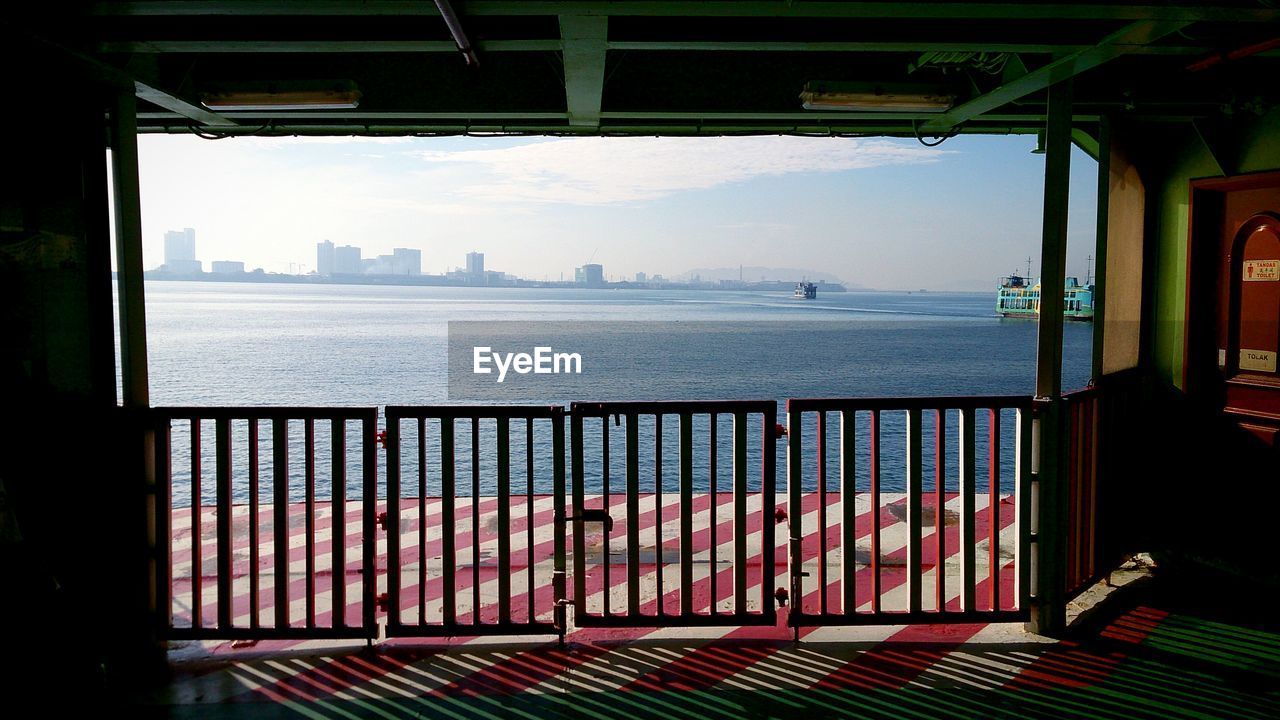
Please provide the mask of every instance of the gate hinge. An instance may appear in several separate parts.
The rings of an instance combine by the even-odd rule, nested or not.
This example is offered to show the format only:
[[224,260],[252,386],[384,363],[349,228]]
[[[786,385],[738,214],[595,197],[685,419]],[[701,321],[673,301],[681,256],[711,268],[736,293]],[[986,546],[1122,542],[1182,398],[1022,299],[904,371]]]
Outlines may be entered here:
[[390,597],[388,593],[382,593],[377,596],[375,600],[375,605],[378,611],[385,613],[389,611]]
[[389,517],[388,513],[384,511],[378,514],[376,518],[376,523],[384,532],[388,531]]

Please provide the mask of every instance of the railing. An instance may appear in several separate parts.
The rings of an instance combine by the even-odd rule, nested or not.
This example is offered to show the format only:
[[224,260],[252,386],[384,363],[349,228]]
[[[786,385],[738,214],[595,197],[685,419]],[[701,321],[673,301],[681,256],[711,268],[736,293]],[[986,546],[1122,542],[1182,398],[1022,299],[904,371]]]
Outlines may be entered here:
[[[787,621],[794,627],[818,625],[1013,621],[1028,617],[1031,571],[1031,397],[957,397],[908,399],[825,399],[788,401],[788,479],[792,608]],[[831,420],[838,424],[837,443],[831,443]]]
[[[565,627],[565,523],[564,408],[557,406],[458,406],[387,407],[387,512],[382,518],[387,535],[387,595],[380,599],[387,613],[387,636],[445,636],[547,634],[563,635]],[[517,473],[512,468],[512,430],[516,431]],[[538,580],[550,571],[551,587]],[[551,537],[544,537],[543,529],[552,528]],[[407,466],[411,482],[403,481]],[[549,486],[538,492],[549,476]]]
[[[376,505],[376,408],[201,408],[154,409],[157,510],[156,604],[162,638],[372,638],[377,636],[374,602],[375,558],[372,542]],[[212,433],[212,449],[205,439]],[[301,467],[291,463],[300,456]]]
[[[774,527],[776,495],[776,403],[772,401],[717,401],[709,402],[652,402],[574,403],[571,407],[573,526],[574,623],[580,626],[652,626],[773,625],[776,621],[773,595],[778,561]],[[588,534],[587,523],[603,522],[599,535]],[[610,577],[614,565],[624,565],[624,577]],[[621,542],[621,559],[614,561],[614,542]],[[674,509],[666,505],[672,489],[678,502]],[[749,471],[753,460],[760,473]],[[625,482],[617,488],[619,473]],[[615,532],[615,520],[624,527]],[[669,552],[677,553],[673,564]]]
[[1096,387],[1063,395],[1063,416],[1066,429],[1066,464],[1067,502],[1065,586],[1068,598],[1076,596],[1094,583],[1098,576],[1097,500],[1100,452],[1100,415],[1102,395]]

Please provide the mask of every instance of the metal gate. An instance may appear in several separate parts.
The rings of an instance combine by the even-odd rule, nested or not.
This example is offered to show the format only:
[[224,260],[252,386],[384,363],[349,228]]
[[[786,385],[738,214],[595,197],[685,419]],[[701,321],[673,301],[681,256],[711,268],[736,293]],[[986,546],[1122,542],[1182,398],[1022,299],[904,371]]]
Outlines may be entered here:
[[[379,517],[387,536],[387,593],[379,598],[387,617],[387,636],[451,636],[563,634],[565,627],[565,522],[564,409],[559,406],[452,406],[406,407],[389,406],[385,409],[387,460],[387,511]],[[513,448],[519,462],[513,468]]]
[[[572,403],[571,420],[574,623],[578,626],[654,626],[771,625],[776,622],[774,591],[779,555],[775,546],[776,462],[776,403],[772,401],[719,401],[711,402],[652,402]],[[748,472],[753,457],[760,474]]]
[[982,397],[788,400],[788,469],[791,595],[794,603],[787,620],[794,627],[825,625],[1002,622],[1028,619],[1032,546],[1031,397]]
[[154,517],[156,533],[154,599],[160,637],[179,639],[251,639],[376,638],[378,632],[374,603],[375,584],[374,523],[376,508],[377,408],[228,408],[200,407],[152,409],[156,479]]

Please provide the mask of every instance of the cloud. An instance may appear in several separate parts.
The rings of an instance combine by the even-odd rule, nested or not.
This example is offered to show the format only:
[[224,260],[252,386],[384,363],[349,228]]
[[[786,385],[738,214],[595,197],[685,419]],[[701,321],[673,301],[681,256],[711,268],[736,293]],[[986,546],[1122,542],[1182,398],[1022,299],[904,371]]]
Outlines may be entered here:
[[504,148],[458,151],[426,151],[419,156],[432,165],[459,164],[481,171],[482,178],[454,190],[459,195],[492,201],[601,205],[642,202],[684,191],[701,190],[760,177],[797,173],[834,172],[885,166],[935,162],[946,152],[898,141],[873,139],[769,137],[642,138],[587,137],[550,140]]

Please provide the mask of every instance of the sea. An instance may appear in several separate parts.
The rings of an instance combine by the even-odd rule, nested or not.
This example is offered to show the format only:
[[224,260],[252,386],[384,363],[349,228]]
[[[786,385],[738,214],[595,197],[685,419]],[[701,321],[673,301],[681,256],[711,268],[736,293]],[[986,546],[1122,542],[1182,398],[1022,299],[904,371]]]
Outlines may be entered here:
[[[739,399],[774,401],[784,425],[786,399],[1033,394],[1038,322],[996,317],[993,293],[849,291],[821,293],[816,300],[794,299],[789,292],[499,288],[148,281],[145,286],[151,399],[156,406],[424,406],[478,402],[486,404]],[[579,353],[587,367],[608,366],[611,371],[542,386],[532,374],[486,387],[484,395],[459,395],[458,374],[474,375],[450,353],[451,322],[456,345],[463,329],[483,336],[489,324],[509,336],[513,326],[534,339],[547,327],[557,327],[556,349]],[[733,483],[733,415],[716,416],[716,443],[710,443],[710,415],[693,417],[694,491],[727,490]],[[586,492],[625,489],[625,428],[619,419],[588,422],[583,475]],[[496,493],[496,423],[487,419],[472,432],[465,420],[455,428],[457,493]],[[678,416],[664,417],[661,444],[653,416],[640,417],[640,491],[679,489]],[[994,476],[1002,491],[1012,488],[1016,413],[998,410],[994,436],[989,412],[974,417],[979,491]],[[442,486],[439,422],[403,428],[402,495],[439,494]],[[512,489],[552,490],[550,428],[538,426],[532,447],[537,458],[532,476],[525,478],[525,426],[517,422],[512,428]],[[926,488],[936,475],[951,489],[959,475],[959,415],[944,412],[944,472],[932,468],[935,413],[925,412],[922,422]],[[881,488],[891,490],[905,483],[906,415],[882,413]],[[1063,388],[1082,389],[1090,380],[1091,324],[1067,323],[1063,341]],[[190,426],[177,422],[174,431],[174,505],[191,502]],[[847,477],[860,489],[869,483],[869,414],[849,414],[856,460]],[[762,488],[763,417],[752,416],[747,423],[749,490]],[[290,423],[290,498],[301,497],[306,482],[301,423]],[[829,417],[824,449],[828,463],[821,479],[832,489],[840,487],[840,417]],[[316,435],[315,481],[322,497],[328,494],[331,439],[323,422]],[[246,423],[233,431],[236,500],[247,498]],[[213,425],[205,423],[199,491],[205,502],[213,502]],[[786,440],[777,445],[776,490],[786,483]],[[807,450],[816,447],[816,418],[808,416],[800,427]],[[819,482],[815,454],[800,481],[811,489]],[[997,473],[985,466],[991,440],[999,441]],[[260,483],[269,483],[271,452],[261,452]],[[348,471],[348,497],[359,495],[358,468]],[[382,459],[377,482],[384,488],[387,469]],[[607,440],[612,451],[606,465],[601,451]],[[355,464],[360,453],[349,449],[347,463]],[[665,446],[659,462],[653,446]]]

